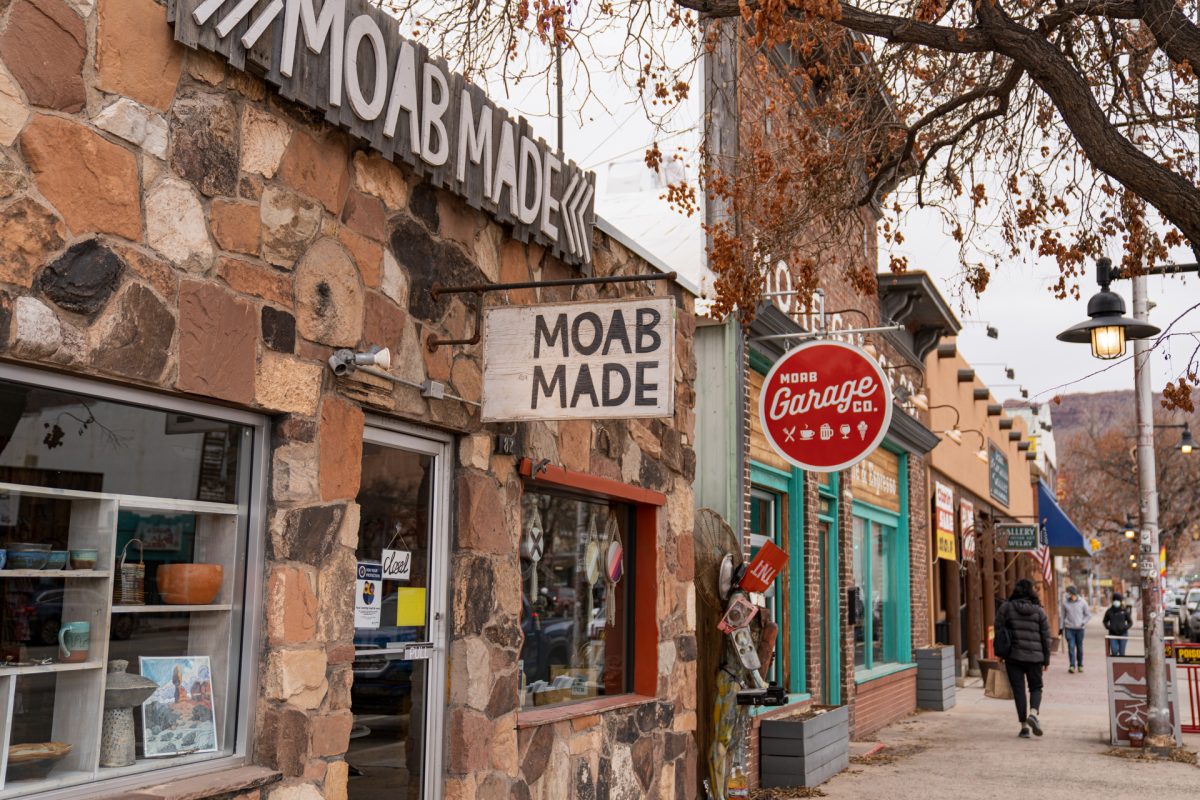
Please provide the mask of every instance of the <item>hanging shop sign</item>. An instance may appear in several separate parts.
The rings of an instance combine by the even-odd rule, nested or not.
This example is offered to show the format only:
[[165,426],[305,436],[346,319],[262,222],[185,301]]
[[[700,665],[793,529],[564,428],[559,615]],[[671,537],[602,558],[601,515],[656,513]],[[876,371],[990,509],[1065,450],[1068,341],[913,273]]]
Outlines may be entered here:
[[1041,544],[1039,525],[999,525],[998,530],[1005,543],[1004,550],[1011,552],[1036,552]]
[[1007,457],[1003,450],[994,443],[989,440],[988,445],[989,489],[990,497],[1006,507],[1009,502],[1009,470]]
[[405,550],[383,549],[382,568],[383,577],[390,580],[408,581],[411,576],[412,552]]
[[956,561],[957,557],[955,526],[954,492],[951,486],[935,481],[935,525],[937,556],[945,560]]
[[484,322],[482,421],[671,417],[674,413],[674,300],[668,297],[532,306],[504,306],[486,309]]
[[962,557],[964,562],[971,562],[975,560],[976,548],[976,535],[974,521],[974,511],[973,502],[966,500],[960,500],[959,510],[960,526],[962,538]]
[[782,456],[797,467],[816,472],[833,472],[851,467],[870,455],[882,442],[890,425],[893,404],[890,384],[878,363],[859,347],[842,342],[819,341],[803,344],[790,351],[777,361],[765,378],[759,400],[759,413],[763,429],[772,447]]
[[218,53],[236,69],[258,72],[284,97],[321,112],[328,123],[342,127],[388,159],[405,162],[433,184],[459,194],[469,204],[513,226],[515,237],[524,242],[537,241],[567,263],[588,263],[591,259],[595,175],[566,160],[535,135],[526,119],[511,117],[462,76],[449,71],[444,61],[431,59],[425,47],[401,37],[399,20],[370,0],[168,0],[168,18],[173,22],[175,39],[189,47]]

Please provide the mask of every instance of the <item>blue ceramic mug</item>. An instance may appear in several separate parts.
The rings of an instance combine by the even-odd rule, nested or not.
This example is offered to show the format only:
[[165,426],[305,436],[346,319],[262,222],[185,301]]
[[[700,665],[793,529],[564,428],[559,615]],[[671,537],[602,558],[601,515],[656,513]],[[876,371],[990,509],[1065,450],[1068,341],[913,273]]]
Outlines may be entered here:
[[90,623],[85,621],[62,622],[58,633],[59,653],[59,661],[63,663],[80,663],[87,660],[89,653]]

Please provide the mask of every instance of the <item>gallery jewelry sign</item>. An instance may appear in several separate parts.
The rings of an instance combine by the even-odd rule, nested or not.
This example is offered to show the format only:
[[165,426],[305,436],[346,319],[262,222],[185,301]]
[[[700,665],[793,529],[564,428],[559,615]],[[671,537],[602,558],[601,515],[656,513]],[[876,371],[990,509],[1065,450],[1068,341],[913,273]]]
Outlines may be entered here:
[[841,342],[820,341],[799,345],[780,358],[764,378],[759,411],[763,429],[772,447],[789,462],[803,469],[820,472],[832,472],[848,468],[865,458],[882,443],[890,423],[892,410],[891,388],[879,364],[859,347]]
[[674,413],[674,299],[664,297],[582,302],[553,305],[496,307],[485,310],[482,403],[482,421],[671,417]]
[[219,53],[235,68],[260,72],[284,97],[324,113],[326,121],[346,129],[388,159],[404,162],[435,185],[459,194],[470,204],[513,226],[517,239],[541,243],[567,263],[590,263],[595,176],[562,157],[534,134],[526,119],[511,117],[462,76],[449,71],[443,60],[432,60],[424,47],[401,37],[398,20],[368,0],[168,0],[168,17],[174,24],[175,39],[190,47]]

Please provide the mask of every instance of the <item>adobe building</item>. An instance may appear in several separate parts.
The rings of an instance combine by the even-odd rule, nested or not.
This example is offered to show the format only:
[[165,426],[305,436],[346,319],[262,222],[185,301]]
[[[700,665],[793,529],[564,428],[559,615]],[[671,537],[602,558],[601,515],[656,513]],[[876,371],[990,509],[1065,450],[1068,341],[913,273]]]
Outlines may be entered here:
[[[289,0],[252,6],[217,0],[15,0],[0,16],[0,535],[9,560],[0,571],[0,753],[9,753],[0,798],[432,798],[695,797],[695,611],[691,593],[694,442],[693,296],[593,217],[590,177],[401,35],[378,7]],[[504,342],[475,311],[598,300],[639,304],[637,385],[627,392],[573,380],[568,420],[482,423],[481,401],[529,398],[529,384],[490,383],[483,350]],[[616,276],[652,277],[651,281],[447,293],[462,287]],[[669,410],[643,419],[595,418],[627,403]],[[548,371],[532,400],[552,403],[567,387]],[[632,324],[608,342],[630,353]]]

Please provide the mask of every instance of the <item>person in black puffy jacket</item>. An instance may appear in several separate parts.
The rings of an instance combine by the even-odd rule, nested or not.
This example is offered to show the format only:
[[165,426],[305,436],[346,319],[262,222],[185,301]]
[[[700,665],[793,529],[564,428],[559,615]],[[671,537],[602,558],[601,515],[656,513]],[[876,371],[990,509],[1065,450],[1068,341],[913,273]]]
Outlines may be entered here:
[[1124,603],[1124,598],[1120,593],[1114,592],[1112,598],[1112,604],[1103,617],[1103,623],[1110,636],[1116,637],[1109,639],[1110,654],[1114,656],[1124,656],[1128,640],[1126,637],[1132,625],[1131,613]]
[[[1051,647],[1049,621],[1030,580],[1023,579],[1018,581],[1010,598],[1000,607],[995,620],[996,631],[1007,629],[1011,635],[1012,647],[1004,662],[1013,693],[1018,718],[1021,724],[1020,738],[1029,738],[1031,731],[1039,737],[1044,733],[1039,719],[1044,671],[1049,667]],[[1026,684],[1028,684],[1028,713],[1027,710]]]

